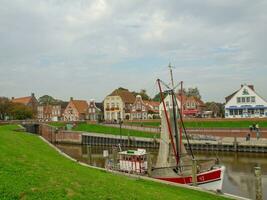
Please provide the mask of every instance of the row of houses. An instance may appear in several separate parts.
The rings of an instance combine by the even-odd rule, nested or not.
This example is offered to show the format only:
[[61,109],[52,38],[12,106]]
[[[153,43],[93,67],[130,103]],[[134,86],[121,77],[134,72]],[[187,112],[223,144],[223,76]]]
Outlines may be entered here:
[[[72,97],[67,104],[43,105],[38,105],[38,102],[33,93],[31,96],[19,98],[12,98],[12,102],[17,103],[21,103],[32,108],[38,119],[46,121],[59,121],[57,120],[71,121],[90,120],[94,121],[105,120],[111,122],[122,120],[140,120],[160,118],[163,109],[163,105],[156,101],[145,100],[144,101],[140,95],[134,96],[133,93],[126,89],[118,88],[104,98],[104,102],[98,103],[93,100],[88,101],[84,100],[74,100]],[[246,85],[246,84],[230,95],[226,97],[225,108],[225,118],[232,118],[267,117],[267,103],[255,90],[253,85]],[[211,117],[212,112],[207,109],[203,101],[196,97],[189,97],[182,95],[176,95],[176,100],[181,111],[184,117]],[[167,108],[172,108],[172,99],[170,95],[167,95],[164,100]],[[213,116],[217,116],[213,112]]]

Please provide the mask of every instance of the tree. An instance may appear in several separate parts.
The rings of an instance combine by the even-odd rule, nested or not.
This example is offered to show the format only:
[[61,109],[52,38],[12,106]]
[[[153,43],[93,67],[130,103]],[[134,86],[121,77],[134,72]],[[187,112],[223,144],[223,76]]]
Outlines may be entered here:
[[44,95],[38,99],[39,104],[41,105],[45,105],[49,104],[49,105],[53,104],[57,104],[58,102],[59,101],[55,99],[51,96],[47,95]]
[[212,111],[215,118],[216,117],[223,117],[224,115],[224,105],[222,103],[212,102],[206,102],[205,105],[207,111]]
[[13,119],[18,120],[30,119],[33,118],[33,111],[32,109],[28,107],[23,104],[17,103],[12,103],[11,111],[10,113]]
[[141,96],[143,100],[150,100],[151,99],[147,93],[145,89],[141,89],[140,92],[136,92],[134,91],[132,92],[134,96],[140,95]]
[[10,115],[11,109],[11,101],[6,97],[0,97],[0,120],[3,120]]
[[199,91],[197,87],[193,88],[188,88],[186,92],[186,96],[191,97],[196,97],[200,99],[201,99],[201,96]]
[[[161,102],[161,97],[160,92],[154,96],[152,100],[154,101]],[[164,98],[169,94],[165,92],[164,94],[163,92],[163,96]]]

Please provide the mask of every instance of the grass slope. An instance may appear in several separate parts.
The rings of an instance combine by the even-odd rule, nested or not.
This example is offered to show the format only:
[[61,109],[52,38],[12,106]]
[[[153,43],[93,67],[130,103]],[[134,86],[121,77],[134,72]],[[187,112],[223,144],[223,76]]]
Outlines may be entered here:
[[106,199],[161,199],[175,200],[210,199],[223,199],[225,198],[187,189],[174,187],[148,181],[131,179],[126,177],[84,167],[74,162],[67,159],[59,154],[53,149],[37,137],[37,136],[21,132],[17,132],[11,131],[17,126],[12,125],[0,126],[0,200],[29,199]]
[[[78,124],[73,130],[80,131],[92,132],[99,133],[107,134],[120,135],[120,129],[115,127],[110,127],[102,125],[96,124],[92,124],[80,123],[82,124]],[[128,136],[144,137],[151,138],[155,137],[159,137],[159,134],[152,133],[139,131],[135,130],[123,129],[122,127],[121,131],[121,135]]]
[[[186,128],[247,128],[254,123],[258,123],[254,121],[248,121],[250,120],[245,121],[241,120],[243,121],[233,120],[235,121],[185,121],[184,123]],[[154,121],[156,122],[150,121],[152,122],[128,122],[128,124],[136,125],[151,126],[158,127],[160,126],[160,122],[158,121]],[[258,122],[260,129],[261,128],[267,128],[267,121],[260,121]]]

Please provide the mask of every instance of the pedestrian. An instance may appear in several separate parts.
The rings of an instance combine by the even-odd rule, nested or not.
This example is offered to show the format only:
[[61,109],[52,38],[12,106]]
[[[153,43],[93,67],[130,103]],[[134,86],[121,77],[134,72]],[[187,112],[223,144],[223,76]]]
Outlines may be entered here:
[[258,131],[259,130],[259,126],[258,122],[255,126],[255,130]]
[[253,125],[252,124],[253,127],[254,132],[256,129],[256,124],[254,122]]
[[246,141],[250,141],[250,133],[248,133],[246,137]]

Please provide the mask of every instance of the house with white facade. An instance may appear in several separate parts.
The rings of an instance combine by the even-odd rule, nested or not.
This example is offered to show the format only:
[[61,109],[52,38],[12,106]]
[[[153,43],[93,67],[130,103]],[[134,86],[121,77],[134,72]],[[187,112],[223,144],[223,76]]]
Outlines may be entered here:
[[260,118],[267,117],[267,103],[255,90],[253,85],[249,85],[243,84],[245,85],[241,85],[241,88],[225,98],[226,101],[225,106],[225,118]]
[[135,96],[128,90],[123,88],[119,88],[115,90],[109,95],[104,99],[104,119],[107,121],[115,121],[127,119],[127,120],[130,119],[131,109],[132,106],[135,101]]

